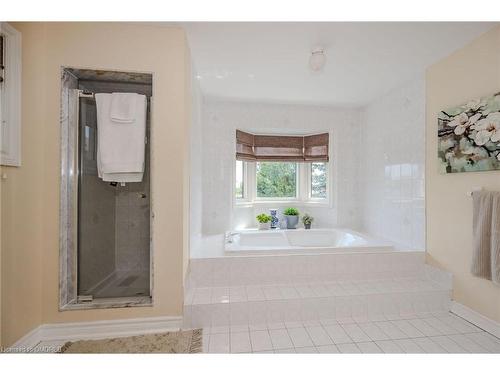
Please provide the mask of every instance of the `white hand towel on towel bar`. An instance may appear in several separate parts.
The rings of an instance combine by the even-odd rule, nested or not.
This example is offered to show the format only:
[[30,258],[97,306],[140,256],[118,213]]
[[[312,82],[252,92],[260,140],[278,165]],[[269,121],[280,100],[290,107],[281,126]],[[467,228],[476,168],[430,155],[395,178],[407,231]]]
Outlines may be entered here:
[[116,182],[138,182],[142,181],[144,170],[146,119],[147,100],[144,95],[135,94],[135,101],[131,104],[135,104],[135,120],[129,123],[117,122],[111,119],[110,113],[112,98],[112,94],[101,93],[95,95],[96,100],[98,137],[97,142],[97,163],[99,176],[103,181]]
[[110,116],[112,121],[123,123],[130,123],[135,120],[136,112],[136,107],[135,103],[139,94],[133,93],[112,93],[111,101]]
[[483,191],[473,192],[473,251],[471,269],[471,273],[476,276],[493,281],[494,284],[500,285],[500,192]]

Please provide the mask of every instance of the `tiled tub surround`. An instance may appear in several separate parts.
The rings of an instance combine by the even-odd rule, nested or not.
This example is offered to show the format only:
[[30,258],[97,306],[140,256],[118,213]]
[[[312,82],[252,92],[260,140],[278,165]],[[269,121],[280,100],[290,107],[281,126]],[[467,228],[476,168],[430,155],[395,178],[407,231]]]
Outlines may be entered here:
[[185,297],[184,323],[186,327],[202,327],[211,332],[225,332],[232,327],[240,327],[244,330],[274,327],[299,327],[319,325],[323,322],[350,324],[365,322],[382,322],[388,320],[415,318],[419,314],[441,313],[449,311],[451,291],[451,277],[446,273],[425,265],[423,252],[411,252],[389,251],[391,252],[301,255],[275,255],[202,259],[192,259]]
[[184,324],[186,328],[203,327],[203,352],[220,353],[396,353],[479,353],[500,353],[500,340],[449,312],[451,289],[451,275],[424,264],[424,252],[393,252],[381,253],[297,255],[280,256],[276,255],[203,259],[192,259],[185,298]]
[[360,219],[363,232],[390,240],[404,248],[421,250],[425,248],[425,127],[425,78],[421,76],[381,97],[363,109],[362,113],[360,145],[363,151],[359,156],[359,179]]

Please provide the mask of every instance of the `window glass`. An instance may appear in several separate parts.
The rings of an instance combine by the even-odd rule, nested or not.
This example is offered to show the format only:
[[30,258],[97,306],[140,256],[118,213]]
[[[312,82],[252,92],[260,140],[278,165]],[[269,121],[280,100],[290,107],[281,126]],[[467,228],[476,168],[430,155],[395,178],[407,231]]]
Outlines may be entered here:
[[236,161],[236,166],[235,195],[237,199],[240,199],[244,198],[244,165],[243,161],[239,160]]
[[256,182],[257,198],[295,198],[297,195],[297,163],[289,162],[256,162]]
[[320,198],[324,199],[327,198],[327,186],[326,163],[323,162],[319,163],[311,163],[311,198]]

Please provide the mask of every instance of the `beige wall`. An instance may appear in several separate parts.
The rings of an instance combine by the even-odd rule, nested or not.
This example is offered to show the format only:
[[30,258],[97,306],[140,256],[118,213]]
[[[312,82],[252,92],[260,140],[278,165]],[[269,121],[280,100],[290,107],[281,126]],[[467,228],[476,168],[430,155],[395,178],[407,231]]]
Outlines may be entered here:
[[439,111],[451,106],[462,104],[474,98],[488,95],[500,91],[500,27],[497,27],[441,61],[428,68],[426,78],[427,93],[426,166],[427,262],[452,272],[454,277],[454,300],[469,307],[490,318],[500,322],[500,287],[496,286],[490,281],[480,279],[472,276],[469,270],[472,251],[472,201],[466,194],[472,187],[481,186],[487,189],[500,191],[500,171],[460,173],[444,175],[438,174],[437,151],[437,115]]
[[[108,23],[20,23],[12,25],[23,33],[23,107],[22,156],[23,164],[21,168],[3,168],[9,177],[2,187],[2,327],[3,345],[9,345],[41,323],[46,323],[155,316],[177,316],[182,314],[183,272],[186,265],[183,255],[187,209],[184,195],[189,186],[185,175],[189,98],[186,76],[189,72],[186,36],[182,29],[155,25]],[[152,127],[152,198],[155,217],[153,230],[154,266],[154,307],[149,307],[58,312],[59,221],[60,139],[59,123],[60,69],[61,65],[88,68],[150,72],[154,73]]]

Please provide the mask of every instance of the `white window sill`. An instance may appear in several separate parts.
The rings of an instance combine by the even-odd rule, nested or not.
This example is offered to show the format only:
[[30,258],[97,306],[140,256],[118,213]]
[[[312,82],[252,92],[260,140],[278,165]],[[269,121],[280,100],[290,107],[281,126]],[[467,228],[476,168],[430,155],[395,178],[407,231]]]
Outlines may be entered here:
[[235,206],[243,208],[246,207],[251,207],[274,206],[278,207],[291,206],[316,207],[320,207],[331,208],[332,206],[328,200],[321,201],[319,200],[309,200],[305,201],[301,200],[256,200],[254,201],[246,200],[244,201],[236,201]]

